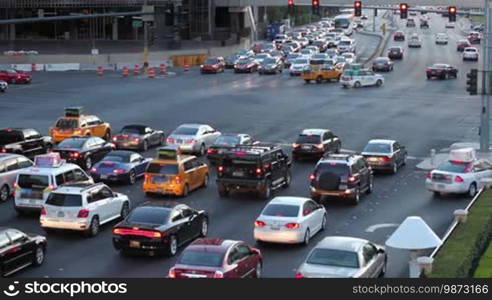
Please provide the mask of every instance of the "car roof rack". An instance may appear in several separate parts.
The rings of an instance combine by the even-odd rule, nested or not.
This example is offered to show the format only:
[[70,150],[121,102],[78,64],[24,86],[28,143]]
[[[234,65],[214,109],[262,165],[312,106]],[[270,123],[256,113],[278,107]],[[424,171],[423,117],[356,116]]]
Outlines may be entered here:
[[348,161],[356,155],[356,153],[337,153],[339,154],[327,153],[323,158],[323,159],[340,160]]
[[228,154],[238,154],[240,153],[244,155],[259,155],[272,150],[280,147],[276,144],[270,143],[264,143],[260,142],[255,144],[249,145],[240,145],[233,147],[227,149]]
[[91,188],[104,185],[105,184],[101,182],[95,183],[88,183],[83,182],[85,183],[73,183],[63,184],[59,187],[77,188],[81,188],[81,191],[84,191]]

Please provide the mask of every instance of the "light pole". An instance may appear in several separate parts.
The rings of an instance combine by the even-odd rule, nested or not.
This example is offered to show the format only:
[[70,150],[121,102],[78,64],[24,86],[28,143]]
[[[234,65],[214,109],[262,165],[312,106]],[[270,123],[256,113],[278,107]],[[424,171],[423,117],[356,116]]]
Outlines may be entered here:
[[[143,61],[144,72],[146,72],[149,64],[148,62],[149,56],[149,51],[148,28],[148,23],[149,22],[145,21],[145,17],[142,17],[142,18],[144,25],[144,46]],[[148,3],[148,0],[144,0],[144,7],[146,7]],[[144,10],[143,7],[142,10]]]
[[485,42],[484,49],[482,80],[482,96],[480,136],[480,152],[489,152],[490,144],[490,98],[492,79],[491,73],[492,59],[492,7],[490,2],[491,0],[485,0],[485,11],[486,19],[485,34],[484,38]]

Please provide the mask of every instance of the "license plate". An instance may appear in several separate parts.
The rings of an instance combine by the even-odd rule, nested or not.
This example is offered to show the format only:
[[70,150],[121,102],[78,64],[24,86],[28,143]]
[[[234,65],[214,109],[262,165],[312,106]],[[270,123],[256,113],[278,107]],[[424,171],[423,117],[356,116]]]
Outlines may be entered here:
[[280,230],[280,227],[278,226],[271,226],[271,229],[274,230]]
[[346,189],[347,189],[347,185],[340,185],[339,188],[343,190]]
[[110,177],[107,175],[102,174],[101,176],[100,174],[100,178],[103,179],[107,179]]
[[368,161],[375,162],[379,161],[379,159],[374,157],[372,157],[368,159]]
[[439,189],[441,189],[445,188],[445,185],[443,184],[435,184],[434,186]]
[[308,150],[311,149],[311,146],[307,145],[303,146],[302,145],[302,149]]
[[238,176],[239,177],[244,176],[244,172],[240,171],[235,171],[234,173],[233,171],[233,176]]
[[65,216],[64,212],[62,211],[60,211],[56,214],[58,215],[56,216],[61,218]]
[[431,74],[436,74],[436,72],[434,71],[432,71]]
[[155,183],[162,183],[166,181],[166,177],[155,176],[153,177],[152,178],[152,182]]
[[132,248],[140,248],[140,242],[138,241],[130,241],[129,246]]
[[32,199],[30,199],[29,202],[31,204],[36,204],[36,200]]

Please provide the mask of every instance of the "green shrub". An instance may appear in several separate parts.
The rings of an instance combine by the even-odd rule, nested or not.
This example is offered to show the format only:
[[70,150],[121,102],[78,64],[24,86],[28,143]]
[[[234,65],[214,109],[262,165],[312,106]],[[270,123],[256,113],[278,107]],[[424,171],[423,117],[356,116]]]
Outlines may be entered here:
[[489,243],[489,247],[480,260],[478,267],[475,272],[474,277],[477,278],[492,278],[492,245],[490,244]]

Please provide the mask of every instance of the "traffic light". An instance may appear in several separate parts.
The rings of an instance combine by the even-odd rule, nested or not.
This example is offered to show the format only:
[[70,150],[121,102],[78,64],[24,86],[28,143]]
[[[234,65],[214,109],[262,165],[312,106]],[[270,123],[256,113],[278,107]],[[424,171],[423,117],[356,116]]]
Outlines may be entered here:
[[400,3],[400,18],[403,19],[407,19],[408,8],[408,4],[406,3]]
[[470,95],[477,95],[478,93],[478,70],[476,69],[472,69],[469,71],[471,72],[466,74],[467,80],[466,82],[467,86],[466,91],[469,92]]
[[312,0],[312,13],[318,15],[320,14],[320,10],[319,3],[320,0]]
[[448,8],[448,12],[449,22],[455,22],[456,20],[456,14],[457,10],[455,6],[449,6]]
[[354,4],[354,16],[356,17],[360,17],[362,14],[362,2],[360,1],[355,1]]
[[294,0],[288,0],[288,13],[291,14],[294,12],[294,7],[295,5]]

